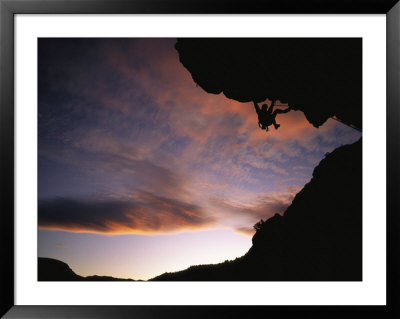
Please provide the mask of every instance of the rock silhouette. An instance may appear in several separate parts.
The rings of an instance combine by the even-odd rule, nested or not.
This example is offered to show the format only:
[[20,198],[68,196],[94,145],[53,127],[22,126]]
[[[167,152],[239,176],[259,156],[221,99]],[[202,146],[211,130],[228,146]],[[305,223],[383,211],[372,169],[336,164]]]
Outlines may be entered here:
[[134,281],[131,279],[124,279],[116,278],[109,276],[89,276],[85,277],[78,275],[65,263],[56,259],[39,257],[38,260],[38,281]]
[[239,280],[254,281],[266,280],[271,281],[357,281],[362,280],[362,145],[361,138],[357,143],[340,147],[328,154],[324,158],[314,170],[312,179],[295,197],[292,203],[287,209],[282,216],[277,214],[264,222],[256,224],[258,229],[252,239],[253,245],[245,255],[235,260],[213,265],[204,265],[194,266],[179,272],[163,274],[152,279],[162,281],[172,280],[181,281],[235,281]]
[[295,110],[303,111],[308,121],[316,127],[320,127],[329,117],[335,117],[346,124],[361,130],[362,126],[362,40],[349,38],[236,38],[232,39],[210,38],[192,38],[190,39],[178,39],[175,47],[179,54],[180,61],[190,72],[194,81],[208,93],[219,94],[224,93],[226,97],[242,102],[261,102],[267,99],[276,100],[287,103]]

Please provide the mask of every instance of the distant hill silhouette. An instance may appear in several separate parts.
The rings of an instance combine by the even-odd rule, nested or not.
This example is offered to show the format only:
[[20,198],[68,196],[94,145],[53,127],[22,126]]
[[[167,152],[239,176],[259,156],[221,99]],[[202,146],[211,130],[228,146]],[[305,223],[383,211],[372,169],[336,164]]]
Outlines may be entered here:
[[292,203],[287,209],[282,216],[277,214],[266,221],[261,221],[256,224],[257,230],[252,239],[253,244],[249,251],[243,256],[234,260],[214,265],[204,265],[194,266],[179,272],[163,274],[152,279],[159,281],[175,280],[180,281],[232,281],[241,280],[251,281],[255,280],[282,281],[358,281],[362,280],[362,143],[361,139],[356,143],[339,147],[331,153],[327,153],[325,157],[314,170],[312,179],[295,197]]
[[65,263],[55,259],[38,257],[38,281],[134,281],[131,279],[124,279],[116,278],[108,276],[96,276],[98,275],[84,277],[78,275]]
[[216,38],[186,38],[177,40],[175,47],[179,54],[180,61],[190,72],[194,81],[208,93],[219,94],[223,92],[226,97],[242,102],[273,100],[279,100],[284,103],[288,103],[295,110],[303,111],[308,121],[316,127],[321,125],[329,118],[335,116],[343,122],[361,129],[362,125],[362,39],[347,38],[234,38],[230,39]]

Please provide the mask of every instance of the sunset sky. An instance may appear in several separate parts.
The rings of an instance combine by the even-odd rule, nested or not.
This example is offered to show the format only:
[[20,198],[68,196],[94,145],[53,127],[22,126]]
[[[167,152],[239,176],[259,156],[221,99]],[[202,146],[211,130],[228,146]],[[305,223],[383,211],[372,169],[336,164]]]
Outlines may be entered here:
[[359,132],[331,119],[318,129],[309,124],[301,111],[278,115],[279,130],[262,131],[257,125],[258,121],[252,103],[240,103],[220,95],[209,94],[197,87],[190,74],[180,63],[178,54],[174,47],[176,39],[39,39],[39,99],[38,103],[39,185],[38,221],[39,227],[38,256],[63,260],[79,275],[104,275],[145,280],[166,272],[182,270],[193,264],[216,263],[242,256],[251,246],[252,227],[257,221],[285,211],[295,195],[310,179],[313,169],[326,154],[341,145],[356,141],[360,136]]

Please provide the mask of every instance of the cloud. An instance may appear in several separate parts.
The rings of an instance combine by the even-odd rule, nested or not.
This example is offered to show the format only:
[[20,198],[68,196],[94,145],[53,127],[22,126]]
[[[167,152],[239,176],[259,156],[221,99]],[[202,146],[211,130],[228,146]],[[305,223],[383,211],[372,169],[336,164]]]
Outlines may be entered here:
[[254,228],[242,227],[238,227],[240,228],[235,229],[235,231],[241,234],[243,234],[247,236],[253,236],[255,234],[255,230]]
[[145,234],[168,233],[186,230],[192,230],[201,229],[213,223],[213,218],[205,214],[201,207],[183,202],[174,199],[157,196],[146,192],[138,193],[129,201],[93,200],[84,200],[68,198],[58,198],[39,202],[38,212],[40,229],[69,231],[70,232],[78,232],[109,234]]
[[68,248],[68,246],[64,244],[60,243],[57,243],[54,245],[60,248]]
[[284,191],[278,191],[262,194],[258,194],[252,198],[248,197],[248,198],[243,197],[241,201],[230,198],[213,197],[209,199],[213,206],[217,208],[221,213],[222,218],[225,222],[230,227],[240,232],[249,234],[251,229],[250,227],[261,219],[268,219],[277,213],[282,215],[291,203],[299,188],[291,187],[293,188],[288,188]]
[[[126,146],[117,139],[105,138],[102,144],[102,134],[97,135],[88,132],[89,137],[83,134],[79,142],[70,143],[67,147],[58,144],[48,145],[44,145],[40,148],[39,155],[65,165],[72,165],[79,173],[80,182],[82,187],[89,188],[92,180],[103,188],[120,192],[121,196],[127,196],[139,188],[166,197],[177,197],[188,198],[190,195],[187,190],[187,180],[184,173],[168,168],[163,161],[165,157],[160,160],[160,164],[155,163],[151,160],[143,156],[143,150],[137,151],[135,146],[131,144]],[[38,172],[43,174],[47,171],[42,171]]]
[[278,214],[282,215],[292,202],[292,201],[299,189],[296,187],[290,187],[283,191],[278,191],[257,195],[254,199],[247,198],[246,202],[235,201],[231,199],[213,198],[209,200],[223,212],[223,220],[228,223],[229,227],[240,234],[248,236],[253,236],[255,232],[252,226],[261,219],[266,220],[278,213]]

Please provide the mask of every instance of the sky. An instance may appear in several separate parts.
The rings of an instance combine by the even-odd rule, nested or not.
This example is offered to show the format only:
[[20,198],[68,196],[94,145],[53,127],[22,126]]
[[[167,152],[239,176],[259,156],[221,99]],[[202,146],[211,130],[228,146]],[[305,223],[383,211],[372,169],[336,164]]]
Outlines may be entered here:
[[326,154],[341,145],[359,140],[360,133],[332,119],[319,128],[313,127],[299,110],[276,116],[281,128],[266,133],[258,127],[258,120],[252,103],[240,103],[220,95],[208,94],[196,85],[188,71],[180,64],[178,54],[174,47],[176,39],[130,39],[39,39],[38,58],[38,256],[54,258],[64,261],[79,275],[101,275],[146,280],[166,272],[182,270],[192,265],[223,262],[244,255],[251,246],[254,224],[275,214],[283,214],[296,194],[310,179],[314,168]]

